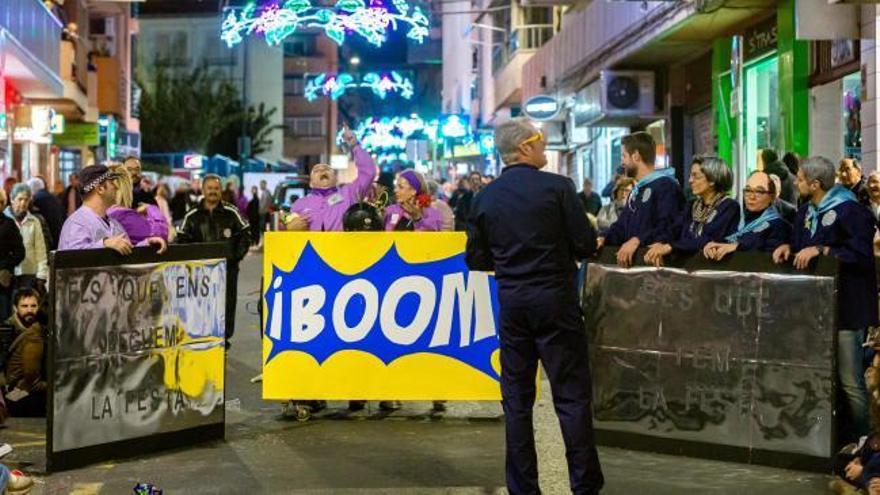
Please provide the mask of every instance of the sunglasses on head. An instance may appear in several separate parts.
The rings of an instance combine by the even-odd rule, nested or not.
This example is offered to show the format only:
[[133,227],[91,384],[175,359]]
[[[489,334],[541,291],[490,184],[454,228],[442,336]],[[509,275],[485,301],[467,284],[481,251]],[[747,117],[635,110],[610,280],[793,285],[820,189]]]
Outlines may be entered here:
[[520,143],[520,146],[527,144],[528,144],[539,141],[543,141],[544,137],[543,132],[539,132],[526,139]]

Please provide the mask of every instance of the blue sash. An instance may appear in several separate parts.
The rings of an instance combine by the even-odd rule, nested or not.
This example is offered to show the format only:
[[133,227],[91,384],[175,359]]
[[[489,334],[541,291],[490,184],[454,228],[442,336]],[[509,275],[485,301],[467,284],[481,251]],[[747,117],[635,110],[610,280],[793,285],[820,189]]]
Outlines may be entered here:
[[828,191],[820,202],[818,206],[814,206],[811,202],[808,207],[806,221],[808,227],[811,233],[811,237],[815,235],[818,225],[819,217],[825,213],[848,201],[857,201],[855,194],[843,185],[837,184]]
[[766,223],[768,227],[771,221],[781,218],[780,214],[772,204],[771,206],[764,210],[761,215],[747,224],[745,224],[745,217],[744,213],[741,217],[738,230],[726,238],[727,242],[737,242],[746,234],[754,232],[761,226]]
[[674,179],[675,170],[672,167],[662,169],[653,171],[638,181],[634,186],[629,196],[629,200],[631,201],[638,198],[640,189],[661,178],[667,177]]

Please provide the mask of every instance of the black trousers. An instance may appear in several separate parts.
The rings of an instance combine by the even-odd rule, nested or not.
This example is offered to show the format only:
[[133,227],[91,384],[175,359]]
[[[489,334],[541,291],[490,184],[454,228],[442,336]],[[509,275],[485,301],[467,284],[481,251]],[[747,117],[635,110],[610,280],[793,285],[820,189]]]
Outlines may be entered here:
[[238,262],[228,262],[227,267],[226,307],[226,340],[231,340],[235,331],[235,321],[237,301],[237,286],[239,270]]
[[506,479],[509,492],[513,494],[540,494],[533,425],[533,408],[536,397],[536,376],[539,359],[543,365],[550,383],[553,401],[565,443],[571,490],[576,494],[597,494],[604,482],[594,441],[591,404],[592,393],[588,354],[588,341],[581,314],[576,302],[566,304],[554,303],[506,306],[503,296],[500,301],[500,317],[501,382],[506,431]]

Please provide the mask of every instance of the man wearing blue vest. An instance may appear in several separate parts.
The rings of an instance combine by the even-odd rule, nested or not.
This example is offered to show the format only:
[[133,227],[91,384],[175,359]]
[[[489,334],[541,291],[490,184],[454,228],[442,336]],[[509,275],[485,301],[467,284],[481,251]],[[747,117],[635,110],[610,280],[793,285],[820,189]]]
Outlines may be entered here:
[[795,268],[806,269],[814,258],[821,256],[834,256],[839,260],[837,303],[837,361],[838,379],[849,408],[848,421],[842,421],[844,441],[855,441],[869,433],[869,418],[868,397],[864,380],[864,347],[866,329],[878,324],[878,309],[877,286],[872,242],[875,228],[873,216],[868,208],[858,202],[856,195],[842,184],[835,184],[835,167],[831,161],[822,157],[813,157],[803,161],[797,174],[797,187],[801,197],[807,201],[799,210],[794,227],[793,242],[779,247],[774,252],[774,261],[781,263],[792,257]]
[[506,479],[509,492],[513,494],[540,494],[532,417],[536,393],[536,376],[539,359],[546,371],[565,443],[571,489],[574,494],[598,494],[604,482],[594,442],[591,405],[591,383],[588,356],[588,339],[579,306],[576,260],[594,255],[596,248],[596,233],[589,224],[572,181],[566,177],[540,171],[546,164],[544,137],[527,119],[515,119],[497,126],[495,133],[496,147],[506,165],[501,175],[474,197],[467,226],[468,237],[466,259],[469,269],[496,272],[500,313],[501,384],[506,432]]
[[617,257],[618,264],[623,267],[631,266],[634,255],[638,248],[656,243],[670,243],[676,239],[676,225],[684,203],[684,198],[679,184],[674,175],[674,170],[670,168],[655,170],[656,144],[651,135],[642,131],[622,137],[621,145],[625,174],[637,181],[618,219],[609,229],[605,237],[599,239],[599,247],[606,245],[619,246]]

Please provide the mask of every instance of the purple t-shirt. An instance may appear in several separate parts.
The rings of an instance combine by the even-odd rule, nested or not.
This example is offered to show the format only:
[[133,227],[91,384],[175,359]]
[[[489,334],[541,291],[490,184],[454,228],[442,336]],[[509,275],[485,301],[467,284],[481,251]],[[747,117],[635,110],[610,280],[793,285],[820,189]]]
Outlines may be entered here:
[[345,212],[352,205],[364,199],[367,195],[376,176],[376,166],[371,156],[358,145],[353,151],[354,160],[358,172],[355,181],[349,184],[328,189],[313,189],[304,197],[296,201],[290,210],[309,220],[309,227],[311,231],[343,231],[343,225],[342,220]]
[[111,207],[108,211],[108,216],[118,222],[125,230],[133,244],[138,245],[150,237],[160,237],[167,241],[169,232],[167,220],[164,215],[158,207],[154,205],[147,205],[146,215],[140,214],[134,209],[117,206]]
[[58,251],[72,250],[101,249],[105,247],[103,243],[106,238],[126,233],[122,225],[111,217],[102,218],[87,206],[83,205],[72,214],[64,223],[59,239]]
[[[431,207],[422,208],[422,218],[413,223],[414,231],[442,231],[442,218],[438,210]],[[397,204],[389,205],[385,210],[385,231],[394,231],[399,223],[410,218],[403,208]]]

